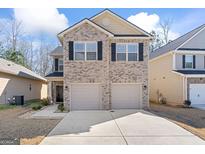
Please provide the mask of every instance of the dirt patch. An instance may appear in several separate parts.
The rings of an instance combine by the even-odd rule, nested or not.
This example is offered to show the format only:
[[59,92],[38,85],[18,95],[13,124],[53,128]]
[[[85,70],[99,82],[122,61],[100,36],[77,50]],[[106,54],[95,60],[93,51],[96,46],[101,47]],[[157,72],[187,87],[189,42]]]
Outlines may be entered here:
[[39,144],[44,137],[61,121],[58,119],[31,119],[19,118],[19,116],[31,111],[31,109],[30,108],[18,107],[17,108],[5,110],[6,111],[0,111],[0,139],[13,139],[15,138],[20,139],[20,143],[23,144]]
[[149,112],[151,112],[157,115],[168,119],[180,126],[196,135],[205,140],[205,111],[193,108],[174,107],[172,106],[163,105],[151,103]]

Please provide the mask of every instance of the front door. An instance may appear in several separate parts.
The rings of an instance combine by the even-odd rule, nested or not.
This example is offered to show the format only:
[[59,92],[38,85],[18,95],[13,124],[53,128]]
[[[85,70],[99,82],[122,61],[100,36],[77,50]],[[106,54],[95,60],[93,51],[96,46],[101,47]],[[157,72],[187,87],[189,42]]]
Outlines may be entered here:
[[63,86],[56,86],[56,102],[63,102]]

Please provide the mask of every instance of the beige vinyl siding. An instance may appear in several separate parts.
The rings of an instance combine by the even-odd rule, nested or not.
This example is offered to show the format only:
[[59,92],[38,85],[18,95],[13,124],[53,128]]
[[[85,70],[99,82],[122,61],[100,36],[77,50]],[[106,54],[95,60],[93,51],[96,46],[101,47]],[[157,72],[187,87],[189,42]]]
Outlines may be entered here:
[[[198,55],[200,54],[194,56],[196,56],[196,61],[195,59],[196,65],[195,64],[196,68],[194,69],[202,70],[200,69],[205,69],[204,66],[204,59],[205,55],[202,54]],[[183,69],[183,65],[182,62],[183,64],[182,59],[182,55],[184,54],[176,54],[175,59],[176,70],[180,70]]]
[[205,29],[203,30],[193,38],[186,43],[181,47],[179,48],[194,48],[205,49]]
[[205,55],[196,55],[196,69],[204,69],[204,59]]
[[[142,34],[142,33],[129,25],[118,19],[114,17],[107,13],[104,14],[94,19],[93,21],[97,24],[103,27],[109,31],[115,34]],[[103,24],[105,23],[109,23],[107,25]]]
[[[16,76],[0,72],[0,104],[7,103],[8,98],[12,98],[12,96],[19,95],[24,95],[24,99],[26,100],[37,99],[42,99],[47,97],[47,85],[45,82],[38,80],[33,80]],[[31,83],[31,92],[29,89]]]
[[176,54],[175,57],[175,63],[176,67],[175,65],[176,70],[180,70],[183,69],[183,63],[182,56],[183,58],[182,54]]
[[182,104],[183,102],[183,78],[179,75],[172,72],[172,61],[173,59],[172,54],[169,54],[158,59],[150,61],[149,64],[149,73],[150,93],[150,100],[153,101],[157,102],[158,101],[158,97],[157,92],[161,93],[166,99],[169,104],[173,105]]

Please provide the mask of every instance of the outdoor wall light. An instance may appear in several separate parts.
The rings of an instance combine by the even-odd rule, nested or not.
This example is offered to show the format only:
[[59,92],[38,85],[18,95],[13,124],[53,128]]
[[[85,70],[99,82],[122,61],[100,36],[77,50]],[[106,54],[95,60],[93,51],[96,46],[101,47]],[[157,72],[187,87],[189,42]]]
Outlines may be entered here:
[[65,89],[68,89],[68,86],[65,86]]
[[145,91],[147,88],[147,86],[145,85],[143,87]]

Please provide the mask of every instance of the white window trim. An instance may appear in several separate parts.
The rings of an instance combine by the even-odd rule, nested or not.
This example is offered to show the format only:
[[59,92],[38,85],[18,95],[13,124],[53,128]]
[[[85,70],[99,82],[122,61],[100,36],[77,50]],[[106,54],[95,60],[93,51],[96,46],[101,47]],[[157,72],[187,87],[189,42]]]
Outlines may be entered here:
[[[95,61],[99,59],[97,59],[98,57],[98,50],[97,41],[74,41],[74,57],[74,61]],[[87,60],[87,52],[86,47],[87,43],[95,43],[96,45],[96,59],[94,60]],[[84,53],[85,52],[84,60],[76,60],[75,58],[76,54],[75,53],[76,53],[75,48],[76,43],[84,43],[85,49]]]
[[[120,53],[125,53],[126,57],[126,60],[125,61],[128,62],[135,62],[139,61],[139,43],[116,43],[116,61],[121,62],[123,62],[125,60],[118,60],[117,58],[117,54]],[[129,61],[128,58],[128,53],[136,53],[134,52],[128,52],[128,45],[137,45],[137,51],[136,52],[137,56],[137,60],[135,61]],[[118,52],[117,49],[117,45],[125,45],[126,49],[125,50],[127,51],[123,52]]]
[[[194,69],[193,66],[193,56],[195,55],[185,55],[185,68],[186,70],[190,70]],[[192,67],[190,68],[186,68],[186,57],[188,56],[192,56]]]
[[58,72],[63,72],[63,70],[60,70],[60,65],[63,66],[64,66],[64,61],[61,65],[59,61],[62,60],[63,62],[63,58],[59,58],[58,61]]

